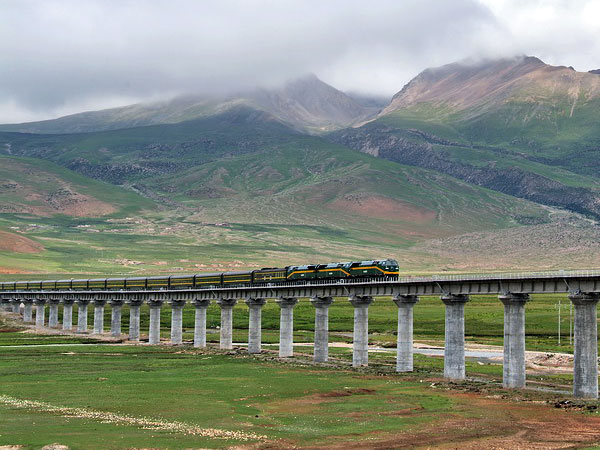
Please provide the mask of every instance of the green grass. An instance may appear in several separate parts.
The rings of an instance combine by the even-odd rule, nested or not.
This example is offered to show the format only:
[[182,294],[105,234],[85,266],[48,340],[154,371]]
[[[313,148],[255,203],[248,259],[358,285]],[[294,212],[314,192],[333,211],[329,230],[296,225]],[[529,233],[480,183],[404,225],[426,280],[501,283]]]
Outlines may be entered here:
[[[271,365],[250,359],[210,354],[183,353],[157,348],[95,346],[89,348],[1,349],[0,395],[43,402],[53,405],[182,422],[200,427],[250,432],[266,436],[269,441],[281,439],[302,444],[325,443],[340,439],[360,439],[375,433],[380,436],[430,422],[453,406],[453,401],[445,394],[425,390],[420,383],[402,381],[387,377],[358,378],[350,371]],[[24,445],[28,448],[37,448],[54,441],[75,448],[176,448],[203,447],[216,448],[235,444],[236,440],[219,440],[124,425],[15,408],[0,403],[0,444]],[[397,410],[414,410],[416,414],[408,416],[387,414]],[[29,364],[33,359],[41,363],[34,367]]]
[[[474,417],[485,435],[495,429],[481,423],[483,417],[489,418],[489,410],[444,388],[434,389],[443,372],[443,358],[415,354],[415,370],[413,374],[394,375],[395,352],[370,352],[368,369],[357,372],[348,369],[352,356],[352,348],[330,347],[330,355],[337,368],[304,365],[312,353],[311,346],[296,348],[297,357],[286,363],[272,362],[277,346],[265,346],[265,353],[258,357],[219,354],[213,350],[195,350],[190,347],[110,345],[96,343],[92,336],[66,337],[34,334],[8,330],[0,324],[0,365],[0,395],[20,400],[38,401],[56,407],[79,408],[90,414],[110,412],[138,419],[144,417],[165,422],[182,422],[190,426],[264,435],[270,444],[327,446],[346,441],[365,441],[402,436],[420,430],[435,429],[447,420]],[[135,424],[73,416],[67,413],[43,411],[49,406],[15,407],[0,398],[0,445],[23,445],[27,448],[38,448],[52,442],[60,442],[74,448],[219,448],[244,443],[234,439],[214,439],[155,429],[145,429]],[[535,295],[526,307],[527,350],[573,352],[568,343],[568,309],[563,309],[563,337],[561,346],[556,345],[556,303],[561,300],[563,308],[568,304],[563,295]],[[495,296],[475,296],[465,307],[465,325],[467,342],[502,345],[503,306]],[[443,344],[444,306],[437,297],[423,297],[414,309],[414,331],[416,341]],[[369,308],[370,343],[394,348],[397,308],[389,298],[378,298]],[[466,359],[466,374],[480,381],[463,385],[467,392],[479,389],[492,393],[501,392],[502,366]],[[330,309],[330,342],[352,342],[353,308],[345,298],[336,298]],[[295,342],[312,342],[314,329],[314,307],[302,298],[294,310]],[[279,307],[268,301],[262,312],[263,343],[279,342]],[[233,310],[234,342],[247,342],[248,308],[241,302]],[[529,375],[527,380],[568,390],[572,382],[571,374]],[[207,317],[209,343],[219,342],[220,309],[214,303],[209,306]],[[186,306],[183,317],[184,340],[193,340],[193,308]],[[161,316],[162,337],[168,344],[170,324],[170,308],[165,303]],[[516,394],[520,399],[559,396],[528,391]],[[141,316],[142,334],[148,331],[148,307],[144,305]],[[128,329],[128,309],[123,309],[123,333]],[[110,309],[107,305],[104,324],[109,327]],[[87,344],[51,346],[58,343]],[[459,426],[450,433],[463,433]],[[88,326],[92,326],[93,316],[90,312]]]

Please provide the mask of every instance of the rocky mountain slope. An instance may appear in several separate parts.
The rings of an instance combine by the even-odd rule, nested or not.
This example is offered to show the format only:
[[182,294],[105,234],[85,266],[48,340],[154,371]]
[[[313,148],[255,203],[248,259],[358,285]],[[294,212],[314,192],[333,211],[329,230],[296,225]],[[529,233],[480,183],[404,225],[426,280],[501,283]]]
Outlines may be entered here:
[[318,79],[315,75],[308,75],[287,83],[278,88],[268,89],[260,89],[222,96],[198,95],[186,95],[167,101],[137,104],[118,108],[81,113],[50,120],[20,124],[0,125],[0,131],[10,131],[28,133],[60,134],[102,131],[161,124],[172,124],[212,116],[243,106],[250,107],[267,113],[279,121],[298,130],[316,133],[346,127],[372,117],[380,110],[378,101],[358,101]]
[[375,120],[359,128],[338,131],[329,136],[334,142],[391,160],[435,170],[481,186],[548,205],[556,206],[600,218],[600,165],[595,163],[600,155],[600,78],[595,74],[577,72],[570,68],[548,66],[535,57],[518,58],[472,63],[457,63],[424,71],[405,86]]

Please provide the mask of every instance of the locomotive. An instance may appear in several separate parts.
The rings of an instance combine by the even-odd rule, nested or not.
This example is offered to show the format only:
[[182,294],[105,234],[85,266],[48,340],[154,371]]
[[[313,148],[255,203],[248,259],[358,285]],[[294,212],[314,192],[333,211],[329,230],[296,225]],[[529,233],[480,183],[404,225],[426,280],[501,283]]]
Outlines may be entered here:
[[229,287],[274,286],[281,284],[307,284],[316,280],[377,279],[397,280],[399,273],[399,267],[396,260],[388,259],[294,266],[287,266],[283,268],[264,268],[259,270],[216,273],[146,277],[85,279],[0,282],[0,291],[81,291],[166,290],[189,289],[205,289]]

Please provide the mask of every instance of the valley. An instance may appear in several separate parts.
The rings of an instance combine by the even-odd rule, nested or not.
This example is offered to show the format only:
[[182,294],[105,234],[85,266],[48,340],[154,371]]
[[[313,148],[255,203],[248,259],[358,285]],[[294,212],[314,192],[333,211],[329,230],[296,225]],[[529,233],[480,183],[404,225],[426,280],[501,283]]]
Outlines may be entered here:
[[[563,268],[565,259],[571,268],[595,267],[600,231],[594,221],[600,216],[600,181],[594,167],[573,156],[594,160],[597,75],[548,66],[534,57],[466,65],[459,63],[427,70],[409,82],[379,114],[312,76],[297,80],[280,89],[221,99],[180,98],[166,102],[79,114],[49,121],[0,127],[0,176],[0,230],[5,238],[0,249],[0,272],[7,275],[31,272],[45,276],[63,273],[136,273],[191,272],[295,264],[317,261],[390,257],[400,260],[403,273]],[[566,110],[561,98],[573,96],[572,81],[577,80],[579,100]],[[522,113],[518,129],[496,118],[508,115],[515,120]],[[530,94],[534,82],[544,87],[536,95]],[[529,114],[520,105],[528,104]]]

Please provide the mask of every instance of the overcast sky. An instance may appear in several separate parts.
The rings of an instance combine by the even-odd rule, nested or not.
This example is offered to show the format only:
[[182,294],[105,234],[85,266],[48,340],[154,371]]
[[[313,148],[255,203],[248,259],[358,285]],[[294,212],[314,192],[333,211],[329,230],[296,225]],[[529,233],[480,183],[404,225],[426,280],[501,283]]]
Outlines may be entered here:
[[343,0],[38,0],[0,0],[0,123],[10,123],[55,117],[70,113],[163,98],[187,92],[218,92],[244,89],[258,85],[269,86],[311,72],[341,90],[391,96],[423,69],[471,57],[497,57],[524,54],[538,56],[549,64],[573,66],[582,71],[600,68],[600,0]]

